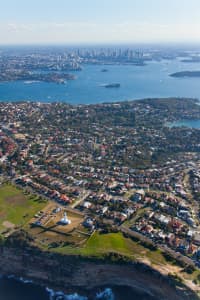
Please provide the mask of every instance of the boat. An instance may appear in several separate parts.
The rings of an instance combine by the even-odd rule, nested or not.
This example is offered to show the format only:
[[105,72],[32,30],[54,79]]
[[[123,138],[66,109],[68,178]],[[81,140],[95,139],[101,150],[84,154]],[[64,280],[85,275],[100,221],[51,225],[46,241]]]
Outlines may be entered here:
[[108,72],[108,69],[102,69],[101,72]]
[[24,80],[24,84],[28,84],[39,83],[41,81],[35,80],[26,80],[25,82]]

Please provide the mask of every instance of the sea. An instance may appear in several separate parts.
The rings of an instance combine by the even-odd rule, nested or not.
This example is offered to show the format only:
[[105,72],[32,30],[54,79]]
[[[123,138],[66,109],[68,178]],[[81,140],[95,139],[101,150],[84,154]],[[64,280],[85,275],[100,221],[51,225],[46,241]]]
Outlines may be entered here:
[[42,287],[22,278],[17,279],[12,276],[7,277],[0,277],[0,299],[3,300],[159,300],[143,292],[139,292],[131,288],[126,286],[98,287],[90,291],[84,290],[82,289],[80,293],[76,291],[72,292],[70,288],[68,293],[60,291],[55,291],[47,287]]
[[[0,101],[36,101],[48,103],[58,101],[74,104],[93,104],[107,102],[111,102],[140,99],[145,98],[170,97],[185,97],[200,98],[200,78],[173,78],[168,75],[172,73],[185,70],[200,70],[200,63],[183,63],[179,58],[172,60],[165,60],[148,62],[146,66],[122,65],[84,65],[82,71],[74,73],[77,79],[73,81],[68,81],[65,85],[60,84],[39,82],[25,82],[21,81],[0,83]],[[6,278],[0,278],[0,300],[99,300],[136,300],[151,299],[145,295],[139,295],[137,291],[132,290],[127,287],[100,287],[91,293],[85,292],[81,293],[77,291],[65,294],[56,292],[48,288],[44,288],[22,279]],[[191,125],[191,120],[175,124],[175,126],[179,126],[183,125],[191,127],[195,126],[200,127],[200,122]],[[111,83],[120,83],[120,88],[105,88],[105,84]],[[107,72],[102,72],[103,67],[107,69]]]
[[[172,73],[185,70],[200,70],[200,63],[183,63],[180,58],[171,60],[151,61],[144,66],[126,65],[83,65],[83,70],[78,72],[71,72],[78,78],[63,84],[25,81],[7,82],[0,83],[0,101],[19,101],[24,100],[46,102],[51,102],[60,101],[75,104],[92,104],[106,102],[113,102],[146,98],[167,97],[185,97],[200,98],[200,78],[173,78],[168,75]],[[112,83],[120,83],[120,88],[105,88],[104,84],[110,84]],[[105,67],[109,71],[101,72]]]

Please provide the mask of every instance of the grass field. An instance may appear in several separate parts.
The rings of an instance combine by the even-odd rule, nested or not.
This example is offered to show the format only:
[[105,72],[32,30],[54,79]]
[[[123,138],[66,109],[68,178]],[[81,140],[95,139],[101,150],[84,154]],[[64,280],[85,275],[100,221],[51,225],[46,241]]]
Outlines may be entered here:
[[22,190],[15,187],[12,185],[6,184],[0,187],[0,230],[2,231],[6,229],[12,228],[17,225],[24,225],[34,214],[40,210],[46,205],[46,201],[40,200],[37,196],[24,194]]
[[92,235],[82,247],[76,248],[69,247],[69,246],[52,249],[52,251],[58,252],[63,254],[78,255],[89,257],[100,258],[104,259],[107,253],[115,253],[120,254],[134,261],[139,261],[147,264],[156,269],[163,274],[168,275],[169,273],[174,274],[178,274],[183,280],[187,280],[191,282],[194,280],[196,283],[200,283],[200,273],[198,269],[193,274],[187,274],[182,267],[178,266],[172,262],[167,261],[159,249],[153,251],[140,244],[140,242],[133,241],[129,238],[126,238],[120,233],[99,234],[97,231],[96,233]]
[[148,260],[153,263],[156,262],[165,265],[166,261],[160,250],[152,251],[141,245],[140,242],[135,242],[129,238],[125,238],[122,233],[118,233],[100,234],[96,231],[87,241],[83,246],[78,248],[64,247],[58,248],[53,250],[63,253],[70,254],[79,254],[85,256],[103,257],[106,254],[110,252],[117,253],[128,257],[133,260],[143,258],[149,259]]
[[[48,246],[49,240],[56,241],[61,240],[62,244],[57,247],[50,249],[52,251],[64,254],[79,255],[87,257],[101,258],[105,258],[107,254],[114,253],[122,255],[134,261],[140,261],[148,264],[167,274],[175,272],[176,275],[178,271],[182,279],[187,280],[193,280],[197,283],[200,282],[200,273],[198,269],[190,275],[186,273],[178,267],[167,261],[160,250],[156,250],[154,251],[149,249],[138,241],[135,241],[129,238],[124,237],[122,233],[117,233],[101,234],[97,231],[88,238],[86,235],[80,233],[85,230],[79,226],[70,236],[66,236],[64,237],[54,233],[49,233],[53,235],[49,237],[41,235],[43,241],[48,238],[48,243],[44,242],[43,248],[50,250]],[[0,233],[7,230],[11,230],[16,226],[23,226],[23,228],[31,233],[29,223],[32,217],[47,205],[46,200],[43,200],[38,196],[26,194],[21,190],[12,185],[6,184],[0,187]],[[70,213],[69,217],[74,217]]]

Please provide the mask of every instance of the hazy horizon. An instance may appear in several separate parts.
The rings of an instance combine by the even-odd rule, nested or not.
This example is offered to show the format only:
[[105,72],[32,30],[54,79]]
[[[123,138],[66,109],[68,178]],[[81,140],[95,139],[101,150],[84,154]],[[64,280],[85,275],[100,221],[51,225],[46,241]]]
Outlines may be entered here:
[[20,43],[1,44],[0,42],[0,47],[1,49],[6,48],[15,48],[13,47],[20,48],[62,48],[64,47],[75,48],[120,48],[124,49],[129,48],[134,48],[138,49],[139,48],[156,50],[156,48],[159,49],[175,49],[186,50],[190,51],[198,49],[199,51],[200,43],[200,42],[167,42],[154,42],[148,43],[144,41],[145,42],[137,43],[116,43],[106,43],[102,42],[96,43],[89,42],[65,43]]
[[167,2],[162,0],[124,0],[123,2],[119,0],[92,0],[76,0],[72,1],[66,0],[28,0],[8,0],[1,4],[0,18],[0,45],[47,45],[52,44],[56,45],[65,44],[140,44],[193,43],[200,41],[200,21],[199,17],[200,5],[199,0],[168,0]]

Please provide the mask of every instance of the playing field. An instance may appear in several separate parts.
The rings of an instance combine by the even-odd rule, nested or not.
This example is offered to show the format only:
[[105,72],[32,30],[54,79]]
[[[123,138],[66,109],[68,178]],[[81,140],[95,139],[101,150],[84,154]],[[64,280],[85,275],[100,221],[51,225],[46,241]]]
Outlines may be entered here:
[[0,187],[0,230],[1,232],[7,229],[13,229],[16,225],[18,226],[26,224],[26,222],[32,218],[35,213],[46,205],[46,201],[41,199],[37,196],[31,195],[27,195],[21,190],[12,185],[7,184]]

